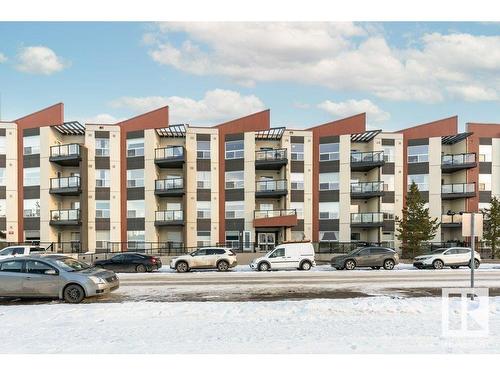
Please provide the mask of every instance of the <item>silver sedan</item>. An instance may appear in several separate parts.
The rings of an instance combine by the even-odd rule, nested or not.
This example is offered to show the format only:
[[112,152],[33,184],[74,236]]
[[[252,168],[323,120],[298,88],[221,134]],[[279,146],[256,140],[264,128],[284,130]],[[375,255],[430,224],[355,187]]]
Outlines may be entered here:
[[0,297],[38,297],[63,299],[69,303],[80,303],[84,298],[108,294],[119,287],[119,280],[114,272],[94,267],[70,257],[58,255],[30,256],[19,258],[11,258],[0,261]]

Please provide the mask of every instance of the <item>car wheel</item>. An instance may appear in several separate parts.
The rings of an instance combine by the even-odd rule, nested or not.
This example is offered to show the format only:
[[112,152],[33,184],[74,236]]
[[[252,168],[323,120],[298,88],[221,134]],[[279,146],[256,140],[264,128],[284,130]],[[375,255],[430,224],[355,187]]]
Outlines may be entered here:
[[65,302],[69,303],[74,304],[80,303],[85,297],[85,293],[82,287],[78,285],[74,284],[67,286],[64,290],[63,295]]
[[394,269],[395,264],[394,260],[390,259],[386,259],[388,260],[385,260],[383,266],[385,270],[390,270]]
[[441,260],[437,259],[439,260],[435,260],[432,264],[434,269],[441,269],[444,267],[444,263]]
[[136,266],[136,272],[141,273],[143,273],[147,271],[147,269],[144,265],[140,264]]
[[370,267],[374,270],[378,270],[382,267],[376,266],[372,267]]
[[188,265],[187,263],[182,261],[183,262],[178,262],[176,266],[176,271],[180,273],[184,273],[188,271],[189,270]]
[[219,271],[223,272],[228,270],[229,269],[229,265],[227,261],[221,261],[217,263],[217,267],[218,271]]
[[[479,260],[475,259],[474,262],[475,267],[473,268],[478,269],[480,265],[480,264]],[[471,264],[469,262],[469,268],[471,268]]]
[[355,260],[347,260],[345,263],[344,268],[348,270],[354,270],[356,266],[355,262],[353,261]]
[[308,261],[304,261],[300,266],[300,270],[302,270],[306,271],[310,270],[312,266],[310,262]]
[[263,262],[258,265],[258,270],[261,271],[268,271],[269,269],[269,264],[265,262]]

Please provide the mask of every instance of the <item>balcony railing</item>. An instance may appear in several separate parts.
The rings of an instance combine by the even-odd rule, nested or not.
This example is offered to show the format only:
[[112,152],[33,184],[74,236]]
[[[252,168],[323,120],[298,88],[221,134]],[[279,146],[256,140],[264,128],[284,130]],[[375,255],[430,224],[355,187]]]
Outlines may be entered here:
[[80,210],[78,209],[65,209],[61,210],[51,210],[50,213],[50,221],[55,223],[74,222],[79,222],[80,220]]
[[379,193],[383,193],[384,190],[383,181],[377,181],[373,182],[365,182],[351,183],[351,193],[354,194],[362,194]]
[[442,155],[442,165],[460,165],[464,164],[475,163],[476,161],[476,154],[474,153],[464,153],[460,154],[452,154]]
[[286,160],[287,158],[287,150],[285,149],[273,149],[271,150],[260,150],[256,151],[255,161],[279,161]]
[[273,180],[257,181],[256,184],[256,192],[277,192],[286,191],[287,189],[287,181],[288,180],[285,179],[281,180]]
[[51,146],[50,151],[50,157],[52,158],[65,157],[79,157],[80,155],[80,145],[78,144],[65,144],[63,145],[59,145]]
[[461,226],[462,222],[462,215],[457,214],[453,215],[451,215],[443,214],[441,217],[441,225],[446,227],[447,226]]
[[156,211],[155,214],[155,221],[160,222],[179,222],[183,221],[183,211],[181,210],[165,210],[163,211]]
[[182,189],[184,188],[183,179],[184,178],[176,178],[172,179],[165,179],[155,180],[155,190],[162,191],[175,190]]
[[278,217],[287,216],[292,216],[297,214],[295,209],[278,209],[276,210],[255,210],[254,213],[254,218],[257,219],[261,219]]
[[351,152],[351,163],[380,162],[384,162],[384,152],[382,151],[371,151],[369,152]]
[[171,147],[157,148],[155,150],[155,159],[157,160],[161,160],[176,159],[183,158],[184,154],[184,148],[181,146],[169,146]]
[[79,189],[81,186],[81,181],[79,176],[72,176],[68,177],[51,178],[50,183],[50,189],[52,190],[69,189]]
[[383,213],[381,212],[369,212],[367,213],[351,213],[351,224],[358,225],[367,225],[369,226],[375,224],[382,224],[383,222]]
[[446,194],[455,194],[459,195],[466,194],[474,194],[475,192],[475,183],[456,183],[454,184],[446,184],[442,185],[441,190],[442,195]]

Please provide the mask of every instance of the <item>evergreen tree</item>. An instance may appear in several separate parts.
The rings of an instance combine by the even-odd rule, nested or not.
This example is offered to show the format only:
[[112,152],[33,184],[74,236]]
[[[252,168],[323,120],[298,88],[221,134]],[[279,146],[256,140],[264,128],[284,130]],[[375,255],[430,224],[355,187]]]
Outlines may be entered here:
[[490,203],[490,208],[483,210],[484,219],[483,226],[483,238],[490,244],[492,252],[492,260],[495,256],[500,256],[500,199],[493,196]]
[[406,196],[406,204],[402,211],[402,218],[396,217],[397,231],[396,238],[402,242],[403,252],[403,258],[413,257],[419,254],[422,242],[429,241],[433,239],[440,225],[437,218],[432,219],[429,214],[429,209],[425,208],[425,204],[416,184],[412,182],[410,189]]

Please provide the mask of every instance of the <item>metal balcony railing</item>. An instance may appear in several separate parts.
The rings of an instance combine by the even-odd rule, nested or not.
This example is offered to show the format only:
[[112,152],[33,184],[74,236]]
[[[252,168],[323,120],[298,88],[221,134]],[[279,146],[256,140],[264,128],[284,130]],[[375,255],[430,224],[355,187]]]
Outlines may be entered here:
[[462,222],[462,215],[457,214],[453,215],[442,214],[441,219],[441,224],[461,224]]
[[181,146],[170,146],[168,147],[160,148],[156,148],[155,151],[155,160],[161,160],[178,159],[182,159],[184,155],[184,148]]
[[383,221],[383,213],[381,212],[370,212],[366,213],[351,213],[351,224],[363,224],[382,223]]
[[68,221],[79,221],[80,219],[80,210],[78,209],[64,209],[62,210],[51,210],[50,213],[50,220],[53,221],[57,222]]
[[286,191],[287,189],[287,182],[286,178],[281,180],[273,180],[257,181],[256,184],[256,192],[275,192]]
[[183,221],[183,211],[181,210],[164,210],[162,211],[156,211],[155,214],[155,220],[160,222],[179,221]]
[[81,181],[79,176],[71,176],[69,177],[68,177],[51,178],[50,183],[50,189],[59,189],[80,188],[81,186]]
[[155,190],[160,191],[176,190],[185,188],[184,187],[183,180],[182,176],[181,178],[155,180]]
[[383,192],[384,190],[383,181],[376,181],[374,182],[365,182],[351,183],[351,193],[357,193],[361,194],[366,193],[374,193]]
[[383,162],[384,160],[384,152],[382,151],[371,151],[367,152],[351,152],[351,163],[360,163]]
[[68,157],[72,156],[79,157],[80,155],[80,145],[78,144],[62,144],[64,145],[59,145],[51,146],[50,149],[50,157],[54,158],[63,157]]
[[450,154],[442,155],[442,165],[445,166],[460,166],[466,164],[471,164],[476,162],[476,154],[474,153],[462,153],[460,154]]
[[446,184],[442,185],[441,189],[441,193],[444,194],[460,194],[475,193],[475,183],[455,183],[453,184]]
[[254,213],[254,219],[270,218],[296,215],[296,209],[279,209],[275,210],[255,210]]
[[255,158],[256,161],[285,161],[287,158],[287,151],[284,147],[283,149],[261,150],[256,151]]

